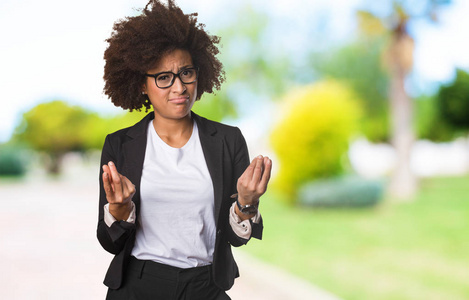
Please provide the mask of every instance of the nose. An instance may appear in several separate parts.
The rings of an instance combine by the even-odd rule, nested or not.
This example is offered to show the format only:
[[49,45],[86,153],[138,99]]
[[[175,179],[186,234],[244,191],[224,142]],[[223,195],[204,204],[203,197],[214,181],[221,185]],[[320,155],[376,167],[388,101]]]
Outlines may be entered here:
[[186,91],[186,87],[184,83],[183,83],[179,77],[180,76],[176,76],[175,80],[172,86],[172,87],[174,91],[180,94],[182,94]]

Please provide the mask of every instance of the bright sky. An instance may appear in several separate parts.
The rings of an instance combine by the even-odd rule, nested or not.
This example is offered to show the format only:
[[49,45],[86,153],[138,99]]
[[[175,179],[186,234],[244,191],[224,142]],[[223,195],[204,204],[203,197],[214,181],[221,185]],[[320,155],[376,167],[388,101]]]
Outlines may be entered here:
[[[102,78],[104,62],[102,58],[106,45],[104,41],[110,35],[113,23],[118,19],[131,14],[133,7],[142,8],[148,0],[84,0],[76,2],[70,2],[55,0],[1,0],[0,6],[0,90],[2,95],[0,115],[0,143],[8,140],[22,113],[40,102],[56,99],[61,99],[103,112],[119,112],[102,93],[103,82]],[[427,83],[451,80],[455,66],[469,69],[469,0],[453,0],[454,4],[443,11],[440,24],[436,26],[421,23],[413,29],[418,33],[415,67],[416,82],[423,91]],[[353,10],[361,0],[300,0],[278,1],[258,0],[251,3],[286,23],[279,25],[291,40],[290,47],[301,53],[301,39],[307,36],[308,26],[323,26],[325,35],[335,37],[340,40],[350,35],[353,25]],[[205,23],[209,31],[213,32],[227,20],[234,17],[233,11],[244,1],[231,1],[209,0],[202,1],[186,0],[179,0],[178,3],[185,13],[198,11],[200,22]]]

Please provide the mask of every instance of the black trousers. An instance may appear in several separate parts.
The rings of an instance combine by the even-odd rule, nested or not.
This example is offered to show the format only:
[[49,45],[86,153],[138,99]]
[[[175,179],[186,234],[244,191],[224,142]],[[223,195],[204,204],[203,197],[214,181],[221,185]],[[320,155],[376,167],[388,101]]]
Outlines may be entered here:
[[122,286],[118,290],[108,289],[106,300],[207,300],[229,300],[230,298],[226,293],[218,288],[213,282],[211,266],[207,266],[184,269],[175,267],[146,260],[139,260],[134,257],[131,257],[124,281]]

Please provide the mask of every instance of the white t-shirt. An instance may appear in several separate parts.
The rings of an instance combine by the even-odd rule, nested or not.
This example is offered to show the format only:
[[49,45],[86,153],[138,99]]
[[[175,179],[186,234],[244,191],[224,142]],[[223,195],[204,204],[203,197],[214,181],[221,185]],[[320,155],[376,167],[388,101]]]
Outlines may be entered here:
[[148,130],[147,143],[140,187],[141,203],[139,218],[140,225],[136,233],[136,241],[131,254],[141,260],[151,260],[182,268],[186,268],[206,265],[212,262],[215,243],[216,228],[214,214],[214,194],[212,181],[205,160],[200,141],[196,122],[193,123],[193,129],[191,137],[182,148],[174,148],[165,143],[158,135],[150,121]]

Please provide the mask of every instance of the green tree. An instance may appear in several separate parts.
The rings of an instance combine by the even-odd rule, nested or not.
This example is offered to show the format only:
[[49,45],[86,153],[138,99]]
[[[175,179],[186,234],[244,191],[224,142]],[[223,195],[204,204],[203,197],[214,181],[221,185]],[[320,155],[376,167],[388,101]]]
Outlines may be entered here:
[[83,130],[83,126],[88,120],[89,112],[78,106],[71,106],[59,100],[40,104],[23,114],[22,122],[15,131],[14,139],[25,143],[35,150],[47,153],[50,158],[50,162],[47,167],[50,173],[57,174],[60,172],[60,167],[64,154],[70,151],[81,151],[85,150],[86,131]]
[[452,140],[454,137],[454,129],[441,115],[441,113],[438,107],[437,95],[422,95],[415,99],[414,98],[415,112],[415,117],[414,119],[417,138],[430,140],[436,142],[444,142]]
[[96,149],[100,150],[103,146],[106,135],[116,131],[133,125],[142,119],[147,113],[153,113],[153,111],[148,112],[135,110],[131,112],[126,111],[115,115],[102,116],[97,113],[90,113],[83,126],[83,131],[87,133],[85,138],[83,141],[85,149]]
[[457,69],[454,81],[446,85],[440,87],[437,96],[438,105],[441,116],[447,123],[457,130],[467,132],[469,129],[469,73],[461,69]]

